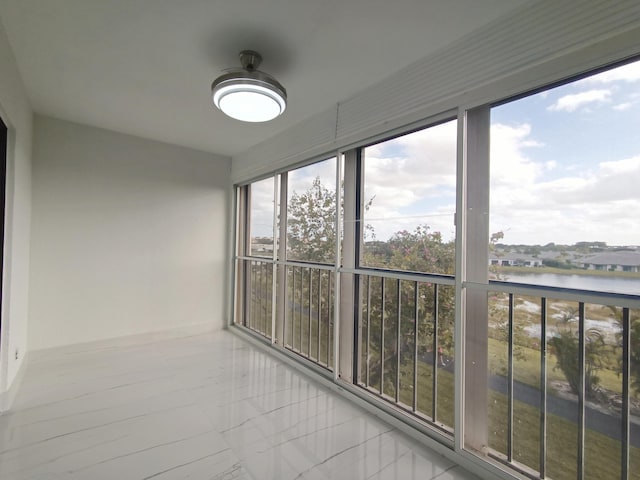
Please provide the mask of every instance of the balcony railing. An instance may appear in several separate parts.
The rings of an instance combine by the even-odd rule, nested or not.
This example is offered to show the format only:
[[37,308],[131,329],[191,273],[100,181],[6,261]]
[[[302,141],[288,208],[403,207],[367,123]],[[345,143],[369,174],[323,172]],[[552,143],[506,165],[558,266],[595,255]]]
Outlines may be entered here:
[[640,385],[640,297],[555,288],[536,287],[492,281],[489,286],[472,284],[466,287],[487,290],[489,327],[488,344],[488,444],[491,457],[533,478],[573,479],[578,478],[610,479],[640,479],[640,402],[636,399]]
[[[473,404],[483,396],[474,415],[485,417],[486,440],[481,449],[467,444],[463,447],[532,478],[575,479],[640,479],[640,296],[626,295],[492,281],[487,284],[466,282],[461,286],[486,299],[486,337],[479,354],[487,360],[486,385],[479,392],[476,381],[464,391],[466,402]],[[354,312],[354,383],[374,397],[453,439],[454,433],[454,360],[470,352],[456,352],[454,341],[455,309],[455,278],[371,269],[342,270],[342,278],[353,284]],[[245,326],[305,359],[332,371],[334,367],[334,323],[337,273],[334,266],[241,258],[248,295],[245,299]],[[282,304],[274,305],[277,291],[282,291]],[[340,312],[340,318],[348,319],[352,312]]]
[[245,326],[271,340],[272,334],[273,304],[273,294],[274,266],[272,261],[266,260],[255,260],[243,260],[246,270],[248,285],[248,290],[251,294],[248,302],[245,322]]
[[315,363],[331,370],[333,366],[333,332],[335,273],[328,266],[307,266],[290,264],[285,266],[286,270],[286,306],[284,314],[284,347],[302,356]]
[[358,344],[358,384],[375,395],[449,434],[453,431],[453,407],[454,305],[455,291],[453,278],[437,277],[427,279],[423,276],[387,271],[385,272],[359,273]]

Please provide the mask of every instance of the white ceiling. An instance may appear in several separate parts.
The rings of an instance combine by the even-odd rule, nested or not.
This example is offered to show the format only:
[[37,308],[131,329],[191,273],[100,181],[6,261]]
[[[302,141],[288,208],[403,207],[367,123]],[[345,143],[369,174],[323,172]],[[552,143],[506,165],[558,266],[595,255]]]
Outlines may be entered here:
[[[326,109],[409,64],[458,39],[531,0],[0,0],[0,16],[8,35],[34,110],[38,113],[224,155],[234,155],[320,111]],[[258,50],[265,58],[260,68],[276,77],[287,88],[290,105],[283,116],[267,124],[246,124],[227,118],[210,103],[210,83],[226,68],[239,66],[238,51],[246,49]]]

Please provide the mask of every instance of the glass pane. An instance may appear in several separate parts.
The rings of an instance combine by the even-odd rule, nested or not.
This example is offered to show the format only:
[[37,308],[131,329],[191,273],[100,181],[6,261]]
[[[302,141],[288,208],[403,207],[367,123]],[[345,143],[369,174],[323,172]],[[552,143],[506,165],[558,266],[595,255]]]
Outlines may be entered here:
[[454,377],[454,360],[455,315],[454,311],[455,301],[455,286],[438,286],[437,292],[438,332],[438,349],[436,360],[438,365],[437,371],[437,410],[436,421],[452,430],[454,425],[455,386]]
[[622,321],[622,309],[600,305],[585,304],[585,366],[587,374],[587,405],[585,411],[586,434],[585,445],[585,479],[620,478],[621,474],[622,432],[622,423],[619,416],[620,411],[616,406],[616,399],[621,399],[622,389],[622,379],[620,372],[622,353],[619,344]]
[[547,476],[556,479],[574,479],[577,475],[578,445],[578,415],[577,400],[578,378],[577,372],[578,358],[578,342],[577,321],[578,303],[559,300],[548,300],[548,325],[547,348],[549,353],[547,371],[547,407],[549,413],[547,417],[547,447],[546,458]]
[[417,411],[429,418],[433,420],[434,416],[434,405],[433,401],[435,372],[439,362],[439,355],[436,353],[437,349],[434,344],[435,321],[434,316],[436,311],[435,292],[435,285],[424,283],[420,285],[419,293],[418,330],[418,354],[419,358],[418,369],[417,389],[418,393],[417,398]]
[[273,277],[273,264],[260,261],[251,261],[249,271],[250,293],[250,299],[248,307],[248,317],[247,326],[253,330],[269,338],[271,337],[272,327]]
[[394,279],[385,279],[385,291],[383,299],[384,305],[384,336],[382,358],[384,364],[383,373],[383,388],[382,393],[391,398],[395,398],[396,392],[396,369],[397,365],[396,358],[397,348],[398,296],[398,281]]
[[285,320],[284,343],[285,347],[331,369],[333,360],[333,319],[334,309],[333,305],[334,283],[332,272],[315,268],[296,266],[286,266],[286,299],[284,309]]
[[491,235],[490,274],[494,279],[523,283],[632,294],[640,293],[640,223],[636,220],[640,205],[640,137],[637,133],[640,122],[640,62],[636,62],[499,106],[491,109],[491,172],[490,229]]
[[630,309],[630,336],[631,350],[630,354],[631,360],[629,368],[630,372],[630,412],[635,421],[631,424],[630,437],[629,468],[629,472],[632,472],[631,478],[635,480],[640,479],[640,424],[637,420],[640,416],[640,309]]
[[288,175],[287,238],[287,259],[310,262],[330,264],[334,263],[335,258],[336,238],[335,226],[336,212],[336,159],[332,158],[318,163],[291,171]]
[[274,249],[274,178],[268,178],[261,181],[252,183],[250,186],[250,249],[249,254],[253,256],[272,258]]
[[360,261],[364,266],[443,274],[454,274],[455,229],[454,222],[456,199],[456,150],[457,120],[448,122],[377,144],[363,149],[364,171],[363,253]]
[[382,344],[383,333],[382,324],[384,305],[382,297],[382,278],[369,276],[370,288],[370,297],[369,310],[367,314],[370,324],[367,334],[369,339],[367,365],[367,371],[365,378],[368,378],[368,386],[382,393],[382,381],[381,368],[383,355],[381,346]]
[[537,298],[524,296],[514,296],[513,331],[513,393],[514,397],[513,414],[513,456],[514,460],[534,470],[538,470],[540,462],[540,415],[539,411],[541,403],[540,393],[541,375],[540,371],[541,331],[541,300]]
[[414,380],[414,360],[415,356],[414,341],[415,317],[415,282],[401,281],[401,300],[400,323],[399,357],[399,400],[405,407],[412,408],[413,404]]

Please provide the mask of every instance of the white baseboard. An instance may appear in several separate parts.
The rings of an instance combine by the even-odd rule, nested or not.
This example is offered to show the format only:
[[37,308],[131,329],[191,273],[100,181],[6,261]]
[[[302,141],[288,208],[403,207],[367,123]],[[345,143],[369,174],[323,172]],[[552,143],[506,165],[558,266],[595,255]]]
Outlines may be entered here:
[[97,350],[131,346],[135,346],[179,338],[209,333],[223,328],[216,328],[216,324],[208,323],[200,323],[172,328],[104,339],[87,342],[77,343],[30,351],[30,357],[31,361],[37,360],[51,352],[64,353],[76,353],[91,350]]

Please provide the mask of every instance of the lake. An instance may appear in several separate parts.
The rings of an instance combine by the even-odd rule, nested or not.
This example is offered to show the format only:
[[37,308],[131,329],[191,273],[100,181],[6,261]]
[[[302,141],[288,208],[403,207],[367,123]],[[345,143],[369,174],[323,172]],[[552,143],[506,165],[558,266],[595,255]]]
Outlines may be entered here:
[[636,295],[640,295],[640,278],[635,278],[608,276],[570,275],[565,275],[546,273],[533,273],[529,274],[515,273],[504,273],[505,280],[510,282],[575,289],[618,293]]

